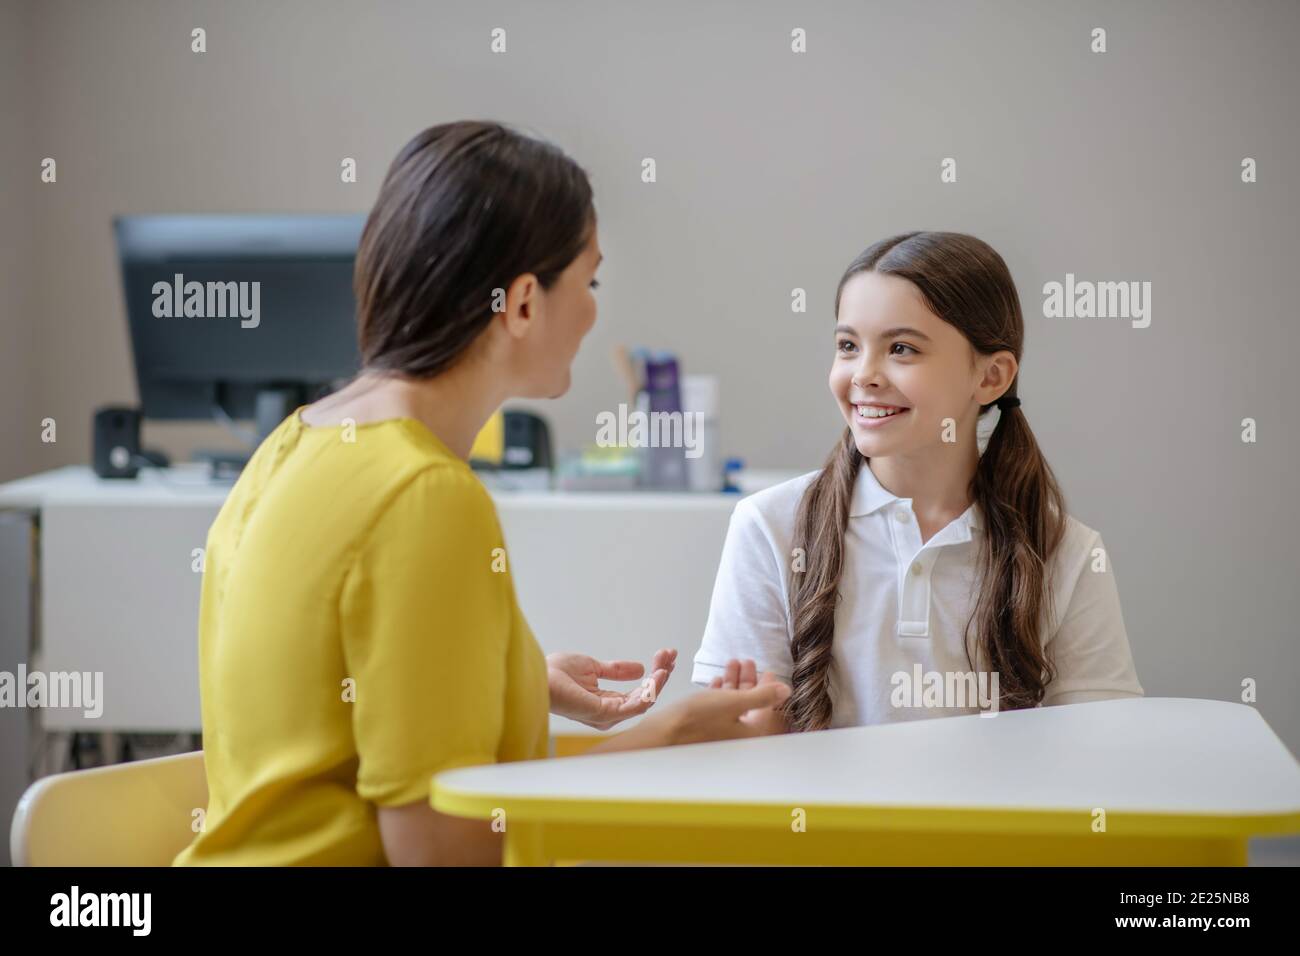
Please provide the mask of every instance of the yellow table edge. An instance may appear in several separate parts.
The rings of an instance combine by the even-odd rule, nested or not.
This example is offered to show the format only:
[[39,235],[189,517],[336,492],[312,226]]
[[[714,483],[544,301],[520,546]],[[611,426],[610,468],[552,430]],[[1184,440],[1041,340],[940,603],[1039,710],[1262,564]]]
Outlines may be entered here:
[[[434,810],[456,816],[487,820],[502,809],[514,821],[533,823],[564,823],[696,826],[731,826],[789,828],[796,805],[755,802],[737,803],[516,797],[508,798],[458,790],[435,777],[430,800]],[[827,829],[992,832],[1050,835],[1075,835],[1091,830],[1094,808],[1040,810],[1016,808],[968,808],[935,806],[808,804],[803,806],[808,824]],[[1274,814],[1199,814],[1113,811],[1106,809],[1106,831],[1114,835],[1153,837],[1229,838],[1300,833],[1300,810]]]

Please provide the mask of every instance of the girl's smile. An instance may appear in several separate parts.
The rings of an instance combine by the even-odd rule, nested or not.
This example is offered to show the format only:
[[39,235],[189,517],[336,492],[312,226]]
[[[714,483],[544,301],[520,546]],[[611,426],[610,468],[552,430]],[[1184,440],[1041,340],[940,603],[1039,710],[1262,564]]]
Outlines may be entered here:
[[850,419],[854,427],[873,429],[881,428],[910,412],[910,408],[873,403],[853,404],[854,413]]

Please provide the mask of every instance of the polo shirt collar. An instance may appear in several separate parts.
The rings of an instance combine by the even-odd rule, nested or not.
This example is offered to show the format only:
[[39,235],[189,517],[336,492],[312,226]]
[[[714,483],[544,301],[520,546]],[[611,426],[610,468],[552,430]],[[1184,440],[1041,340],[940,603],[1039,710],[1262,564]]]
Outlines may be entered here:
[[[904,500],[886,489],[881,485],[865,460],[859,468],[850,508],[850,518],[868,515],[894,502]],[[984,527],[978,503],[974,503],[957,519],[974,531],[982,531]]]

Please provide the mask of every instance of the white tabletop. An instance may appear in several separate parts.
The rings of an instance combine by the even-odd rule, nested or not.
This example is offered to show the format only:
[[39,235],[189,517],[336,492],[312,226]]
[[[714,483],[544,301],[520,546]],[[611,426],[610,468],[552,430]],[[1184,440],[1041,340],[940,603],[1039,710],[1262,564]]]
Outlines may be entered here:
[[233,483],[209,481],[207,465],[195,464],[165,469],[141,468],[136,479],[106,479],[98,477],[89,466],[68,466],[0,484],[0,507],[40,509],[51,505],[189,505],[198,503],[219,507],[228,495]]
[[610,803],[760,804],[786,806],[930,807],[939,809],[1089,811],[1252,817],[1285,817],[1281,830],[1300,829],[1300,765],[1253,707],[1229,702],[1174,698],[1138,698],[1005,712],[991,718],[975,715],[617,753],[464,768],[437,775],[434,801],[457,813],[486,808],[493,801],[546,801],[547,819],[558,819],[556,807],[568,802],[575,808]]

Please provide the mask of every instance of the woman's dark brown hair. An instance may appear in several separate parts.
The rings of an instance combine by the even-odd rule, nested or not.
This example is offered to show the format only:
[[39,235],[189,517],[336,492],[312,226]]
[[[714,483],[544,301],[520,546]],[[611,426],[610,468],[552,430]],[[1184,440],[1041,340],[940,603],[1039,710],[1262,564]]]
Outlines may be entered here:
[[[1001,710],[1037,706],[1056,671],[1044,653],[1039,634],[1040,612],[1050,597],[1048,562],[1063,537],[1066,511],[1062,492],[1019,407],[1004,410],[979,461],[969,492],[982,511],[986,533],[978,536],[980,594],[965,633],[966,654],[974,671],[970,638],[973,623],[982,668],[998,675]],[[844,554],[843,542],[854,486],[864,461],[848,428],[801,500],[797,518],[794,547],[803,549],[805,571],[792,575],[791,604],[793,691],[784,708],[793,731],[828,728],[832,717],[831,688],[835,613]],[[906,279],[919,289],[932,312],[961,332],[979,355],[1008,350],[1020,361],[1025,330],[1018,295],[1007,266],[994,249],[970,235],[942,232],[912,232],[882,240],[864,251],[846,268],[835,297],[836,316],[845,283],[859,273],[873,271]],[[1018,376],[1002,396],[1015,397]]]
[[359,345],[363,369],[395,372],[428,379],[451,367],[489,322],[503,290],[519,275],[532,272],[547,289],[586,246],[596,218],[587,174],[557,147],[493,122],[463,121],[432,126],[411,139],[392,162],[361,236],[354,273]]

